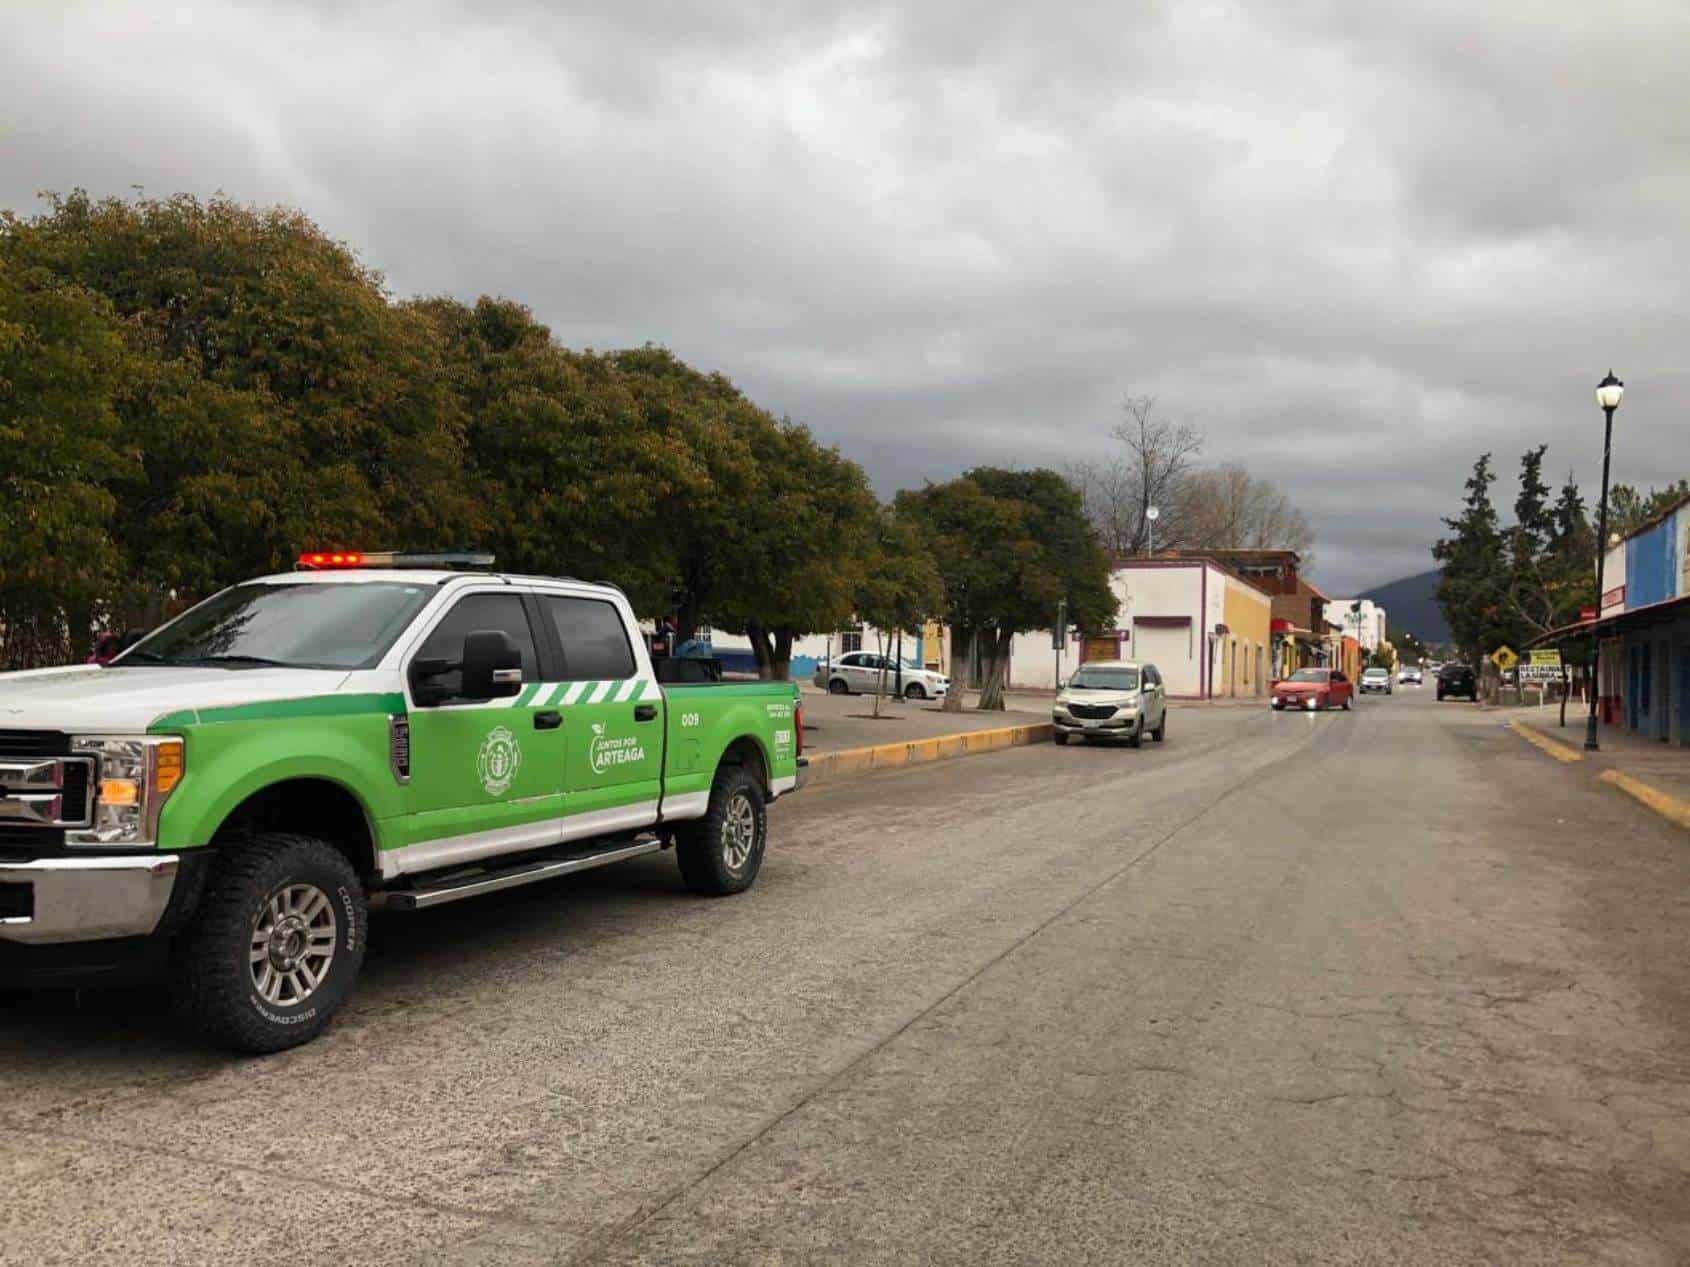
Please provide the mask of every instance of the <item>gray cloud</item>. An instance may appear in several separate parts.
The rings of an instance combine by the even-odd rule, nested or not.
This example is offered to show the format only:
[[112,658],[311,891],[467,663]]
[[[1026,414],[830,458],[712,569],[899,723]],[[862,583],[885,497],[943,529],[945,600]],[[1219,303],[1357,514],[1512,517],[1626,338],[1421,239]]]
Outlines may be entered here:
[[1631,386],[1616,447],[1616,477],[1648,484],[1690,471],[1690,438],[1675,424],[1690,396],[1679,354],[1685,298],[1690,12],[1679,0],[1609,4],[1356,6],[1341,0],[1043,8],[952,3],[855,7],[746,2],[690,6],[403,3],[378,6],[226,0],[222,3],[23,5],[0,48],[0,204],[27,212],[38,189],[188,191],[298,204],[385,272],[397,293],[504,293],[529,303],[566,343],[604,347],[661,341],[841,445],[888,491],[983,461],[1056,464],[1103,450],[1122,392],[1151,392],[1206,433],[1208,458],[1239,461],[1286,486],[1316,525],[1319,579],[1347,591],[1420,569],[1476,453],[1492,448],[1507,478],[1525,447],[1548,441],[1550,469],[1594,483],[1600,443],[1590,387],[1611,362]]

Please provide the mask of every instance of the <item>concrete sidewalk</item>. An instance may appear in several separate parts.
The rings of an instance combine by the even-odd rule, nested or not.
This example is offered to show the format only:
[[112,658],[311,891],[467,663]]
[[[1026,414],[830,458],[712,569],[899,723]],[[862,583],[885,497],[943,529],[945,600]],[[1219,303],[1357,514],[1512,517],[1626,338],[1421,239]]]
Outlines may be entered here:
[[805,752],[812,754],[1017,726],[1041,724],[1050,722],[1050,697],[1006,696],[1007,710],[999,712],[979,712],[973,706],[976,696],[970,692],[966,709],[957,713],[945,713],[937,701],[909,702],[885,698],[881,703],[881,718],[873,719],[874,699],[865,695],[834,696],[807,688],[803,695]]
[[1594,779],[1627,794],[1666,819],[1690,830],[1690,750],[1641,737],[1621,727],[1601,726],[1598,737],[1601,749],[1590,753],[1583,749],[1587,714],[1569,707],[1566,727],[1560,727],[1558,708],[1512,707],[1489,708],[1485,710],[1559,762],[1579,767]]

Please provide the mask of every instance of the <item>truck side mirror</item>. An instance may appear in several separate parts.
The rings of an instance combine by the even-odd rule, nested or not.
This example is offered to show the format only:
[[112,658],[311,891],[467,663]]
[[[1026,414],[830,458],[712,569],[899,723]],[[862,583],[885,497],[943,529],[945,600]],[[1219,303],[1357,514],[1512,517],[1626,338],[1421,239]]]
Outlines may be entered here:
[[520,652],[512,638],[502,630],[476,630],[466,634],[463,647],[461,697],[471,700],[484,700],[514,696],[519,693],[522,685],[522,664]]

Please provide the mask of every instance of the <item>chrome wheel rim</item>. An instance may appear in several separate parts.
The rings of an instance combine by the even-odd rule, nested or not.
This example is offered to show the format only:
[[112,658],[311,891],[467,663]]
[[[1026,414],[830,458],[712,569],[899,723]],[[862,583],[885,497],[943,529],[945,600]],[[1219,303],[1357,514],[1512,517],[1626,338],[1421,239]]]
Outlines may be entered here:
[[334,958],[338,939],[338,924],[333,903],[321,889],[306,882],[284,886],[272,894],[253,921],[249,963],[252,987],[269,1004],[292,1007],[309,999],[325,981]]
[[738,872],[746,865],[756,840],[757,828],[755,808],[748,797],[742,793],[734,796],[727,806],[722,829],[723,860],[728,869]]

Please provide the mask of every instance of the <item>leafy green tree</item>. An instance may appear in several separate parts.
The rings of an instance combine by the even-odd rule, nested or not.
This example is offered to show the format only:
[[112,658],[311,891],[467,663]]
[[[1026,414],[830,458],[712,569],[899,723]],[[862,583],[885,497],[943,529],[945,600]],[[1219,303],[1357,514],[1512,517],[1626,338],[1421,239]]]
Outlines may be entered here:
[[648,416],[673,433],[702,466],[703,479],[684,488],[663,508],[672,545],[672,587],[682,638],[701,622],[746,634],[763,677],[788,679],[792,643],[800,635],[837,628],[850,616],[878,505],[862,469],[788,419],[777,419],[751,402],[724,376],[693,371],[661,348],[618,354],[616,364],[637,377]]
[[1465,484],[1466,497],[1461,515],[1444,521],[1453,535],[1440,540],[1432,551],[1442,570],[1436,595],[1450,628],[1453,640],[1465,658],[1477,665],[1481,656],[1513,635],[1513,625],[1508,610],[1508,570],[1503,555],[1504,542],[1489,490],[1496,477],[1491,469],[1491,454],[1481,454]]
[[1627,484],[1613,484],[1609,491],[1608,528],[1611,535],[1623,538],[1631,535],[1651,520],[1690,497],[1690,480],[1680,479],[1660,489],[1650,488],[1646,494]]
[[[794,637],[837,625],[851,612],[878,506],[861,469],[796,425],[760,409],[722,375],[699,373],[659,347],[604,354],[563,349],[520,303],[484,298],[472,306],[442,297],[395,303],[381,277],[296,210],[251,208],[223,198],[93,199],[77,190],[28,220],[0,212],[0,357],[6,357],[0,419],[18,459],[0,471],[9,512],[28,521],[0,550],[25,548],[0,577],[9,659],[33,663],[83,644],[95,614],[130,613],[148,623],[216,587],[287,566],[303,547],[425,548],[488,544],[506,567],[616,581],[643,614],[678,613],[686,633],[705,621],[749,634],[766,675],[786,677]],[[43,558],[73,559],[53,585],[39,584]]]
[[247,208],[228,199],[94,200],[79,191],[50,199],[47,213],[26,221],[9,216],[0,227],[0,258],[13,268],[36,268],[102,297],[119,319],[144,368],[120,404],[123,434],[141,461],[139,470],[109,486],[129,572],[161,589],[203,590],[286,563],[308,545],[435,545],[463,540],[474,524],[475,502],[462,480],[463,419],[442,369],[445,357],[431,327],[417,312],[392,304],[379,277],[297,211]]
[[[854,607],[856,616],[876,629],[882,660],[888,655],[888,639],[898,633],[919,634],[925,622],[943,611],[944,590],[938,567],[921,536],[920,526],[896,509],[881,507],[874,518],[868,551],[858,578]],[[874,713],[878,717],[886,685],[884,668],[875,696]]]
[[69,661],[89,645],[97,619],[108,611],[123,573],[121,553],[110,536],[118,505],[106,485],[130,472],[137,461],[124,444],[120,406],[135,363],[120,324],[101,300],[39,268],[16,268],[0,262],[0,453],[0,504],[4,509],[4,529],[0,533],[0,669]]
[[[898,494],[897,507],[917,521],[933,547],[944,585],[954,656],[962,656],[965,645],[976,648],[985,669],[979,709],[1002,709],[1009,650],[1015,633],[1050,627],[1059,603],[1066,599],[1070,618],[1083,628],[1097,628],[1113,621],[1117,602],[1109,586],[1109,561],[1074,487],[1050,470],[1014,471],[982,466],[946,483]],[[946,709],[961,708],[960,674],[953,669],[953,688],[946,699]]]

